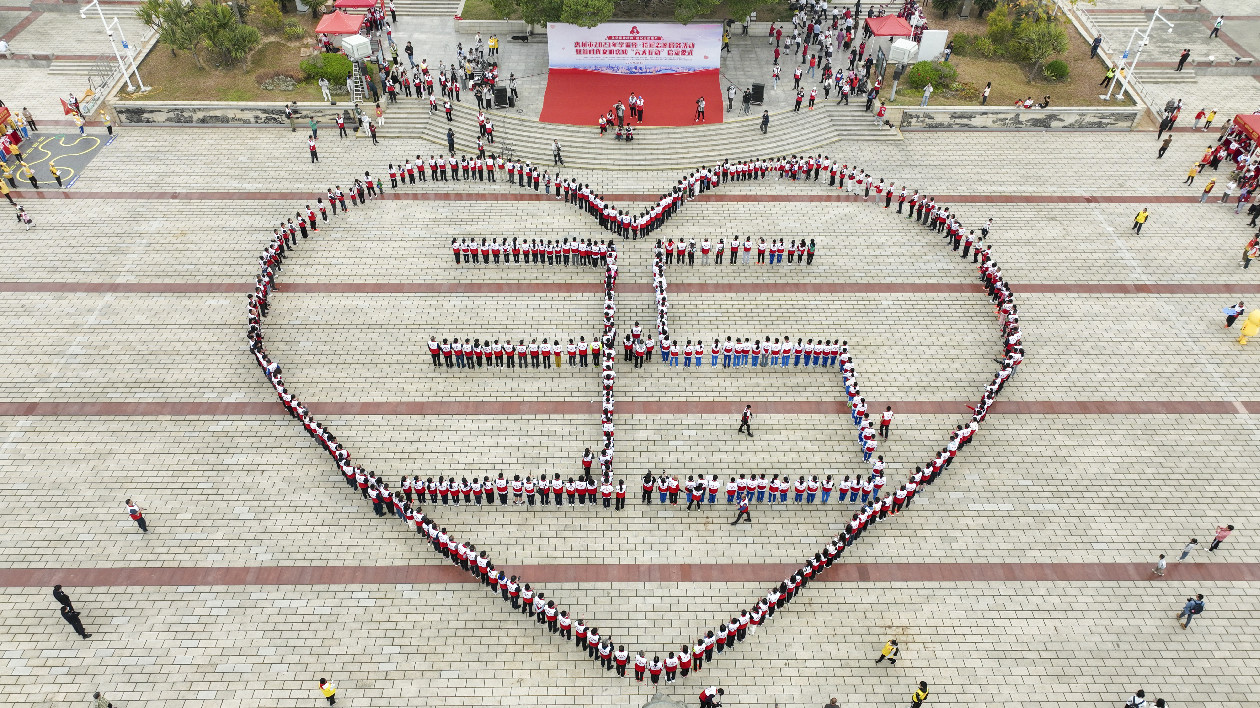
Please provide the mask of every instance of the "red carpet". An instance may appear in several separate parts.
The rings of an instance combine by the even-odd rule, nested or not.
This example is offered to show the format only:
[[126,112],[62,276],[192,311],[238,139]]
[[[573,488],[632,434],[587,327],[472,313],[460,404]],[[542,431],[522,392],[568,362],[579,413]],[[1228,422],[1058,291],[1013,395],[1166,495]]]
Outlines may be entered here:
[[[578,69],[550,69],[543,108],[540,118],[542,122],[597,126],[599,116],[608,112],[619,99],[625,104],[631,92],[644,97],[644,125],[663,126],[694,125],[696,98],[704,96],[706,104],[706,123],[722,123],[724,101],[717,69],[685,73],[642,75],[622,75]],[[625,117],[630,120],[628,107]]]

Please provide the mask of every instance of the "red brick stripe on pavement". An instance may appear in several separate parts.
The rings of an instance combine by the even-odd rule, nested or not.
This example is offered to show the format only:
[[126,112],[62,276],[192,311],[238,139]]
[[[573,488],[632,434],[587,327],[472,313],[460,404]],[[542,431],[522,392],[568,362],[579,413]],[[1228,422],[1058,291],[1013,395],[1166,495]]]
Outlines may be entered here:
[[[282,294],[429,294],[452,293],[490,294],[584,294],[601,292],[598,283],[551,282],[437,282],[425,283],[391,282],[345,282],[323,283],[285,281],[275,289]],[[717,294],[761,293],[880,294],[973,294],[983,292],[979,283],[890,282],[886,283],[804,282],[740,282],[708,283],[671,281],[670,290],[676,293]],[[0,283],[0,292],[182,294],[248,293],[253,291],[253,283],[193,282],[70,282],[15,281]],[[1260,293],[1260,283],[1031,283],[1018,286],[1020,293],[1066,294],[1201,295]],[[652,287],[646,283],[619,284],[619,291],[634,294],[650,293]],[[556,270],[567,275],[570,269]]]
[[[475,579],[452,565],[423,566],[332,566],[93,568],[0,568],[0,587],[11,588],[49,587],[55,584],[71,587],[281,586],[476,583]],[[899,583],[948,582],[1115,582],[1260,581],[1260,563],[1186,563],[1170,568],[1163,579],[1152,574],[1149,563],[839,563],[823,572],[819,579],[825,582],[874,582]],[[722,582],[756,582],[777,583],[798,568],[792,564],[733,564],[711,565],[679,564],[508,565],[501,569],[539,583]]]
[[[205,417],[287,415],[278,402],[0,402],[0,416],[153,417],[160,416]],[[318,416],[357,415],[468,416],[539,415],[592,415],[599,407],[588,401],[536,401],[396,401],[374,402],[307,402],[311,412]],[[1012,401],[1000,400],[989,409],[992,414],[1034,415],[1225,415],[1241,413],[1260,414],[1260,401]],[[625,401],[618,404],[618,413],[634,415],[736,415],[744,401]],[[843,401],[758,401],[749,397],[758,414],[785,415],[833,415],[848,412]],[[966,401],[875,401],[870,404],[873,411],[890,404],[896,412],[908,414],[969,414]]]
[[37,19],[42,16],[43,12],[37,11],[32,11],[17,23],[7,32],[0,36],[0,39],[11,44],[15,37],[19,34]]
[[[167,200],[258,201],[309,201],[316,192],[137,191],[50,190],[14,190],[14,198],[31,199]],[[1197,203],[1198,197],[1191,195],[1002,195],[967,194],[963,195],[934,195],[938,202],[992,204],[1074,204],[1131,203],[1154,204]],[[532,202],[555,201],[554,197],[544,193],[506,192],[489,193],[441,192],[389,192],[383,198],[387,200],[414,201],[498,202]],[[826,194],[718,194],[710,192],[699,196],[696,200],[728,203],[796,203],[819,202],[859,202],[859,197],[842,193]],[[603,198],[615,203],[655,202],[660,194],[636,193],[608,193]]]

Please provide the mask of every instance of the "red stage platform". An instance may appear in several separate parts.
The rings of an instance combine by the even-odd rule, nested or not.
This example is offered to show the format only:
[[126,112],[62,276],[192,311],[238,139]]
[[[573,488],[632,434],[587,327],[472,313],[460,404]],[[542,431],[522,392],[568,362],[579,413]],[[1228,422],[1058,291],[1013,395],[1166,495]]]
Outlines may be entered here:
[[[542,122],[597,126],[599,116],[607,113],[619,99],[625,104],[631,92],[644,97],[644,125],[663,126],[694,125],[696,98],[705,97],[707,123],[722,123],[725,104],[717,69],[683,73],[640,75],[613,74],[579,69],[553,69],[549,73],[543,108],[540,118]],[[628,106],[625,117],[630,120]]]

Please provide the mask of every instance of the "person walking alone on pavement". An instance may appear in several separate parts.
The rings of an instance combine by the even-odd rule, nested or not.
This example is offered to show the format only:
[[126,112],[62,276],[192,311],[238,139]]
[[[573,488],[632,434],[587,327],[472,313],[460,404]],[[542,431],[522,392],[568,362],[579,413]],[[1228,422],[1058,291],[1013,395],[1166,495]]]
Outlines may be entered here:
[[79,613],[68,606],[62,605],[60,611],[62,618],[69,623],[76,633],[83,638],[90,638],[92,634],[86,632],[81,620],[80,621]]
[[767,133],[770,120],[768,110],[763,111],[763,115],[761,119],[760,128],[762,133],[765,134]]
[[553,139],[553,165],[564,165],[564,163],[561,152],[561,147],[558,142],[558,139]]
[[1221,29],[1223,25],[1224,17],[1223,15],[1216,20],[1213,27],[1209,33],[1209,38],[1218,37]]
[[147,533],[147,525],[143,515],[143,509],[136,504],[129,498],[125,502],[127,511],[131,519],[136,522],[141,531]]
[[1190,554],[1193,551],[1197,548],[1198,542],[1197,538],[1192,538],[1183,548],[1183,550],[1177,562],[1179,563],[1185,560]]
[[93,708],[113,708],[112,704],[100,691],[93,693]]
[[[1229,525],[1225,526],[1217,526],[1216,535],[1209,548],[1209,552],[1215,552],[1220,546],[1223,541],[1231,534],[1234,529],[1234,525]],[[1239,303],[1239,308],[1241,311],[1242,303]]]
[[741,423],[737,432],[743,432],[747,431],[747,435],[750,437],[754,436],[751,430],[751,422],[752,416],[751,405],[747,405],[741,415]]
[[1149,216],[1149,212],[1147,208],[1144,207],[1135,217],[1133,228],[1139,236],[1143,226],[1146,222]]
[[335,684],[329,681],[325,678],[320,678],[319,683],[320,689],[325,698],[328,700],[329,705],[335,705],[336,701],[335,698],[336,688]]
[[749,505],[747,497],[740,497],[738,504],[738,509],[736,518],[730,525],[736,525],[740,522],[741,518],[745,519],[751,524],[751,518],[749,510]]
[[1159,576],[1163,576],[1165,573],[1167,563],[1165,554],[1160,554],[1159,558],[1156,565],[1152,570],[1152,573]]
[[898,642],[894,639],[890,639],[885,645],[875,663],[878,664],[885,660],[889,661],[890,665],[895,665],[899,654]]
[[[1183,630],[1187,629],[1193,617],[1203,612],[1204,608],[1204,596],[1198,593],[1196,596],[1188,598],[1186,603],[1182,610],[1178,615],[1179,624]],[[1182,617],[1186,618],[1184,622],[1180,622]]]
[[911,704],[911,708],[920,708],[927,697],[929,693],[928,685],[926,681],[920,681],[917,689],[912,695]]
[[1171,143],[1173,138],[1172,134],[1171,134],[1164,139],[1158,151],[1157,159],[1162,159],[1165,153],[1168,149]]

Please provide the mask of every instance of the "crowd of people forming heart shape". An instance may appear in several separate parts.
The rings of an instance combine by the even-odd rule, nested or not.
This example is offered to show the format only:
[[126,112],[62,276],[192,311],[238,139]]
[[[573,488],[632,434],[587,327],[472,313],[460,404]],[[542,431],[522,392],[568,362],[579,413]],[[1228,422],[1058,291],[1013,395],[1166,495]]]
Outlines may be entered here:
[[[455,538],[435,520],[405,499],[401,492],[390,492],[384,480],[357,463],[328,427],[313,417],[304,403],[286,387],[280,363],[270,357],[265,345],[263,325],[284,259],[298,248],[299,238],[306,239],[330,218],[319,198],[319,222],[313,209],[297,213],[299,223],[282,221],[262,254],[254,292],[248,296],[248,337],[251,352],[284,407],[325,451],[351,488],[372,502],[378,517],[395,516],[431,544],[436,552],[474,577],[494,595],[550,632],[571,641],[604,669],[625,677],[631,665],[637,679],[658,682],[663,673],[667,682],[698,672],[716,656],[731,650],[769,620],[874,525],[902,508],[895,497],[864,503],[842,531],[751,606],[663,658],[627,649],[580,618],[576,619],[523,578],[496,567],[487,551]],[[726,163],[715,169],[701,168],[683,178],[637,219],[629,218],[584,185],[563,191],[564,201],[597,218],[601,226],[619,236],[645,237],[698,195],[732,180],[766,179],[771,173],[795,181],[829,171],[834,186],[838,167],[829,159],[791,159]],[[910,497],[942,474],[983,423],[992,404],[1024,358],[1014,296],[987,244],[977,245],[973,259],[998,318],[1004,355],[997,371],[974,406],[969,420],[950,434],[950,442],[930,461],[918,467],[901,488]],[[603,345],[601,349],[602,427],[604,444],[598,459],[605,484],[611,480],[615,439],[613,394],[615,373],[617,251],[614,240],[605,241],[596,265],[604,269]],[[955,252],[966,237],[956,213],[915,191],[907,218],[941,235]],[[669,341],[667,286],[660,252],[652,265],[658,308],[657,332],[662,342]],[[350,203],[356,210],[384,196],[384,188],[366,172],[350,188]],[[327,192],[333,214],[349,211],[340,186]],[[842,368],[847,391],[857,391],[850,358]],[[854,423],[865,432],[865,417],[853,413]],[[907,195],[903,187],[897,213],[901,214]],[[882,208],[889,209],[893,196],[890,188]],[[843,190],[846,172],[841,169],[839,188]],[[850,404],[861,399],[850,394]]]

